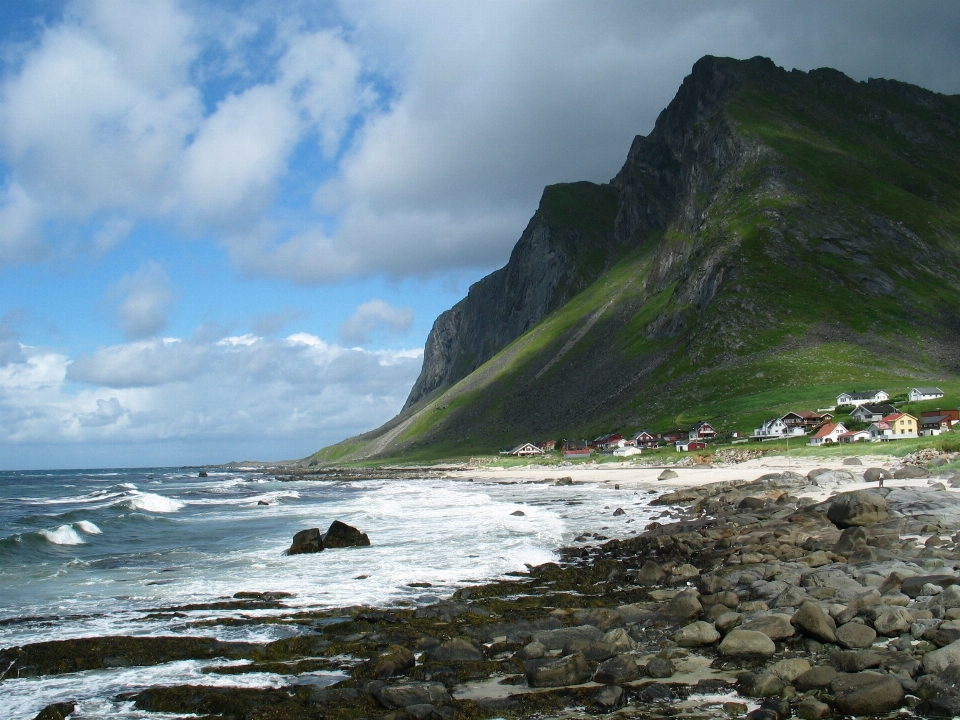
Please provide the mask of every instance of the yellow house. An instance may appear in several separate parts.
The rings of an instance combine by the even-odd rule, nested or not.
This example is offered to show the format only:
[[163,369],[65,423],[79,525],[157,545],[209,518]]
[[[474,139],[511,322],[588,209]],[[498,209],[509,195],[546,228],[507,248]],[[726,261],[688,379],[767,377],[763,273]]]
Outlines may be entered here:
[[895,413],[884,418],[882,421],[888,424],[894,436],[899,437],[903,436],[910,437],[918,437],[919,426],[916,418],[906,413]]

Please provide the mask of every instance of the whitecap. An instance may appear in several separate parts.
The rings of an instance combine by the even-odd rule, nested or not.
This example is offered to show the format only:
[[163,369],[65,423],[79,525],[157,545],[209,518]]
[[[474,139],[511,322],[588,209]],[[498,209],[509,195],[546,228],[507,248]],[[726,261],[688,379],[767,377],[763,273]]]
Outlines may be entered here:
[[38,533],[51,543],[59,545],[73,545],[84,544],[84,541],[71,525],[62,525],[53,530],[40,530]]
[[86,534],[94,535],[98,534],[102,534],[102,530],[97,525],[90,521],[82,521],[74,522],[73,526],[77,529]]
[[126,503],[131,509],[149,512],[168,513],[176,512],[184,507],[184,503],[174,499],[151,493],[138,493],[127,499]]

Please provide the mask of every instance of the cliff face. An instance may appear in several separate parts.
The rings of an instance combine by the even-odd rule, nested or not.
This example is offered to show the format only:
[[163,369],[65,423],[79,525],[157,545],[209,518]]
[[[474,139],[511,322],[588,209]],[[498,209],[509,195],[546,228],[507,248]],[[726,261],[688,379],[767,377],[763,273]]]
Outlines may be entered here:
[[797,407],[821,405],[848,385],[884,387],[960,383],[960,98],[889,80],[854,81],[835,70],[785,71],[762,57],[744,61],[708,57],[698,61],[649,135],[635,138],[621,171],[606,185],[578,183],[548,187],[506,266],[475,284],[465,299],[437,319],[426,345],[423,370],[402,413],[383,427],[318,455],[319,460],[482,452],[521,440],[587,436],[648,426],[664,430],[708,417],[721,429],[748,431],[766,417]]

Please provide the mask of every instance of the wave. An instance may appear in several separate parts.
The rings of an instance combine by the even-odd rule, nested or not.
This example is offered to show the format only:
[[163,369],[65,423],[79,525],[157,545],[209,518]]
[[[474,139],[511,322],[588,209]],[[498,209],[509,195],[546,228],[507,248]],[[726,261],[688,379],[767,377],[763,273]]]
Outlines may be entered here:
[[184,507],[184,503],[174,499],[152,493],[144,493],[136,491],[133,495],[124,501],[124,504],[135,510],[140,510],[148,512],[167,513],[176,512]]
[[73,523],[74,527],[84,533],[91,535],[102,534],[102,530],[97,525],[92,522],[83,520]]
[[53,530],[39,530],[38,534],[45,538],[48,542],[58,545],[75,545],[84,544],[85,542],[71,525],[62,525]]

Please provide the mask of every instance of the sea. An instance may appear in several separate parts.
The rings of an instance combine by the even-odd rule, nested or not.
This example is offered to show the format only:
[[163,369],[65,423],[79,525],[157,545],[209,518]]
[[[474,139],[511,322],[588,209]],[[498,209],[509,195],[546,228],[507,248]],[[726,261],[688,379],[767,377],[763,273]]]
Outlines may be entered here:
[[[235,593],[276,591],[294,594],[283,603],[298,610],[367,606],[423,605],[437,602],[458,588],[487,581],[556,559],[560,547],[634,535],[663,510],[649,505],[660,491],[616,489],[610,484],[587,483],[565,486],[460,473],[454,479],[282,480],[253,469],[208,469],[202,478],[196,469],[153,468],[86,471],[0,472],[0,649],[53,640],[111,635],[200,636],[266,643],[300,631],[280,623],[207,624],[202,621],[233,617],[254,618],[290,613],[290,609],[170,610],[232,598]],[[8,677],[0,666],[0,716],[14,720],[33,718],[47,704],[71,700],[79,702],[73,718],[163,718],[164,714],[140,712],[117,695],[151,686],[187,684],[281,687],[297,679],[270,673],[204,674],[204,668],[224,661],[179,661],[146,668],[115,668],[35,678]],[[327,551],[313,555],[284,555],[295,532],[312,526],[324,530],[334,519],[346,522],[369,534],[371,547]],[[332,683],[343,677],[331,672],[311,679],[317,684]]]

